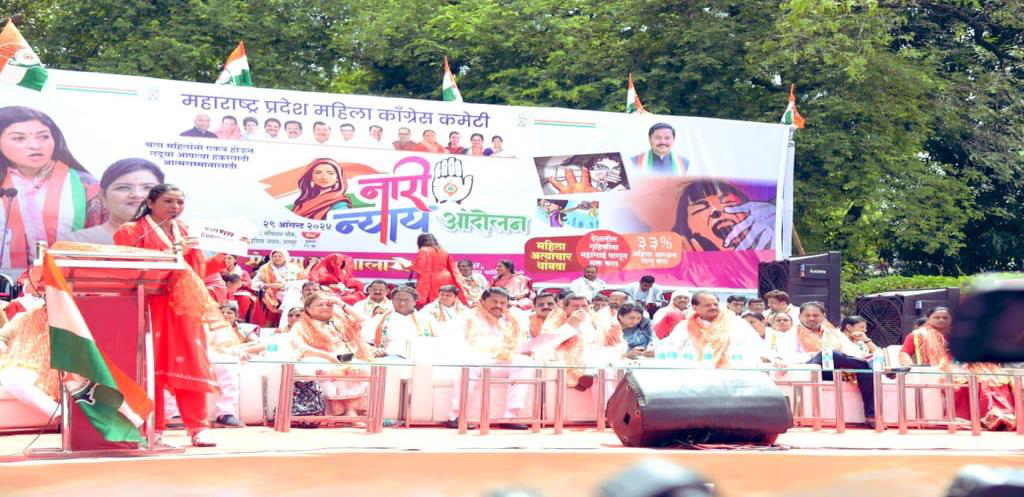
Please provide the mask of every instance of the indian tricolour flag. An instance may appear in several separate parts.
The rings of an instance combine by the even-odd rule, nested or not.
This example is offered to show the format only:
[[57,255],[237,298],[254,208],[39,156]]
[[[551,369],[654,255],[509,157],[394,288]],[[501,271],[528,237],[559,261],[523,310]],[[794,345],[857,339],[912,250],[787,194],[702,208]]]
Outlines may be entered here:
[[116,366],[96,344],[75,302],[64,277],[51,255],[47,254],[44,260],[43,278],[46,288],[46,303],[51,345],[50,363],[52,368],[66,372],[64,382],[67,392],[100,434],[109,441],[142,441],[139,428],[154,406],[143,389]]
[[633,81],[631,73],[628,74],[628,83],[626,109],[626,113],[643,113],[645,112],[642,104],[637,94]]
[[0,81],[13,84],[35,90],[41,91],[48,77],[46,70],[33,50],[22,36],[16,26],[9,20],[0,33]]
[[797,110],[794,91],[795,89],[795,84],[791,84],[789,100],[787,107],[780,121],[783,124],[789,125],[798,128],[804,128],[804,118],[799,114]]
[[252,78],[247,59],[243,42],[241,40],[238,45],[229,56],[226,61],[223,70],[215,82],[215,84],[220,84],[240,86],[253,86]]
[[450,69],[447,57],[445,55],[444,60],[444,71],[442,87],[442,97],[443,101],[448,101],[463,102],[461,94],[457,86],[453,75]]

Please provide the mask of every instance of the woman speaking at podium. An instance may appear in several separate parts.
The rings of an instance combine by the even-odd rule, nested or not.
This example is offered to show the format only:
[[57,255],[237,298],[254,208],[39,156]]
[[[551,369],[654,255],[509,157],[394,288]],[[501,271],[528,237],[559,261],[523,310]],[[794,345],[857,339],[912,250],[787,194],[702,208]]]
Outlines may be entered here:
[[178,187],[168,184],[160,184],[152,188],[133,220],[120,226],[113,235],[115,244],[168,252],[180,248],[190,269],[175,274],[170,282],[168,293],[150,296],[148,300],[154,338],[155,372],[155,430],[161,433],[165,425],[163,389],[169,389],[174,395],[193,446],[202,447],[216,446],[210,437],[206,398],[208,392],[217,392],[217,385],[212,373],[207,351],[204,325],[219,319],[218,307],[206,290],[201,278],[212,271],[218,271],[223,264],[222,260],[205,261],[202,252],[195,248],[195,238],[189,238],[185,226],[177,219],[184,209],[185,195]]

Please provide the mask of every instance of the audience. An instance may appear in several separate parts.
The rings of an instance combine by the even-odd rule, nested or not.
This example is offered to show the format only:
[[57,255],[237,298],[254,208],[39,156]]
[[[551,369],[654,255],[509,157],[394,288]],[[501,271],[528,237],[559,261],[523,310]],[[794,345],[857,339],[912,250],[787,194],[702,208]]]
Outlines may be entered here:
[[745,312],[746,302],[746,297],[736,295],[732,295],[727,298],[727,308],[733,312],[737,316],[741,316]]
[[594,296],[606,288],[607,284],[602,280],[597,277],[598,271],[596,266],[588,265],[584,269],[581,277],[574,280],[570,283],[569,289],[573,294],[582,296],[588,299],[593,299]]
[[357,302],[354,306],[357,311],[367,318],[371,318],[394,310],[392,303],[387,297],[388,286],[386,282],[382,280],[373,280],[366,289],[367,298]]

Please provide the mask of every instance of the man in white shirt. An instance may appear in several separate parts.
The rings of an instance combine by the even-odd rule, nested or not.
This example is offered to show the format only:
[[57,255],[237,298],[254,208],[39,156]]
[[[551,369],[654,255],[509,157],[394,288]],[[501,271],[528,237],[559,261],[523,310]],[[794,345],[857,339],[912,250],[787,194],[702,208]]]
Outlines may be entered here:
[[[470,312],[465,321],[465,336],[464,357],[465,361],[503,365],[507,366],[491,368],[492,377],[524,380],[535,376],[535,370],[528,368],[507,367],[527,363],[530,359],[518,354],[524,342],[525,335],[518,321],[509,312],[509,294],[502,288],[489,288],[482,293],[480,305]],[[523,417],[529,384],[509,384],[506,393],[506,409],[502,417],[510,419]],[[458,424],[457,418],[461,386],[461,381],[455,380],[449,421],[445,423],[446,427],[457,428]],[[480,387],[479,379],[482,374],[482,368],[470,368],[470,391],[467,398],[472,399]],[[505,424],[497,426],[512,429],[525,429],[529,426],[518,424]]]
[[456,285],[444,285],[439,288],[438,298],[424,306],[417,313],[421,321],[430,325],[435,335],[449,337],[460,332],[466,315],[470,312],[469,308],[458,299],[459,289]]
[[[590,387],[594,379],[592,368],[611,365],[624,357],[628,348],[622,336],[621,327],[616,319],[607,319],[590,311],[587,299],[583,295],[569,294],[562,303],[562,309],[549,317],[542,328],[544,333],[561,334],[574,334],[575,338],[568,340],[558,347],[556,355],[566,366],[575,367],[568,372],[569,385],[581,391]],[[581,368],[588,366],[586,372]]]
[[783,365],[766,346],[755,330],[745,321],[728,310],[720,308],[718,298],[710,292],[700,291],[694,294],[691,301],[693,312],[687,319],[678,323],[669,336],[662,340],[661,347],[677,349],[682,357],[688,351],[692,352],[697,365],[712,368],[731,368],[754,367],[768,363],[779,366]]
[[[873,366],[865,360],[863,351],[841,332],[833,327],[827,320],[824,304],[817,302],[806,302],[799,307],[799,320],[796,330],[787,333],[791,338],[779,341],[777,345],[780,353],[789,363],[804,363],[822,365],[822,346],[826,344],[832,349],[834,368],[841,369],[871,370]],[[856,373],[858,390],[861,392],[864,409],[865,421],[868,426],[873,428],[875,423],[873,373]],[[833,376],[829,370],[822,373],[823,381],[831,381]]]
[[367,318],[372,318],[378,315],[395,310],[391,301],[387,299],[387,283],[382,280],[374,280],[366,287],[367,298],[356,302],[353,306],[355,309]]
[[652,327],[656,326],[666,315],[670,311],[677,311],[687,313],[689,309],[690,300],[692,296],[690,292],[685,290],[675,290],[672,295],[668,306],[663,307],[656,312],[652,319]]
[[583,296],[589,301],[593,296],[606,288],[608,284],[597,277],[598,272],[596,266],[589,265],[583,269],[583,276],[574,280],[570,284],[569,289],[573,294]]
[[457,276],[463,289],[466,293],[465,297],[469,306],[473,307],[480,298],[483,291],[488,287],[488,283],[485,277],[481,274],[473,270],[474,265],[472,261],[468,259],[458,260],[457,267],[459,273]]
[[389,311],[367,320],[363,323],[361,334],[364,340],[383,350],[385,356],[412,360],[411,345],[414,336],[432,336],[432,330],[429,322],[416,314],[415,309],[415,303],[418,298],[417,290],[409,286],[399,286],[392,291],[390,302],[393,306],[393,311]]
[[773,322],[776,314],[783,313],[788,313],[793,324],[800,323],[799,316],[800,312],[798,307],[791,304],[791,298],[787,292],[780,290],[773,290],[764,294],[764,299],[767,305],[767,312],[765,317],[769,322]]
[[650,275],[645,275],[637,282],[629,285],[622,290],[637,303],[645,307],[651,304],[659,305],[664,302],[662,295],[664,290],[659,286],[655,284],[655,278]]

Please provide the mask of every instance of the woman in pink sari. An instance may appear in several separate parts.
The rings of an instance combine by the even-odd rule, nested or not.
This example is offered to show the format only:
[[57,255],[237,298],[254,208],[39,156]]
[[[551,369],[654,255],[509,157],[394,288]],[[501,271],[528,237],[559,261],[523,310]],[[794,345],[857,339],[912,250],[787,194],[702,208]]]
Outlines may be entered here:
[[532,300],[533,294],[529,279],[524,275],[515,271],[515,267],[512,261],[506,259],[499,261],[496,267],[497,274],[490,284],[491,287],[499,287],[504,289],[509,293],[510,299],[510,303],[513,303],[521,309],[527,310],[532,308]]
[[999,366],[991,363],[954,364],[948,345],[947,338],[952,326],[952,315],[947,307],[935,307],[928,311],[926,323],[906,336],[900,355],[901,362],[905,365],[924,365],[935,366],[946,372],[961,373],[953,375],[953,382],[961,386],[954,393],[956,416],[965,419],[970,417],[970,400],[967,386],[968,378],[965,373],[978,374],[979,402],[982,425],[989,430],[1013,430],[1016,425],[1013,402],[1009,384],[1010,378],[1002,374]]

